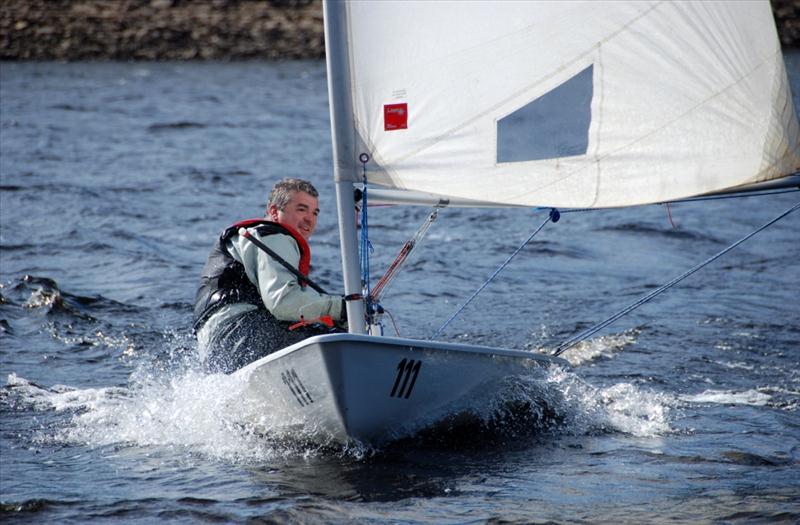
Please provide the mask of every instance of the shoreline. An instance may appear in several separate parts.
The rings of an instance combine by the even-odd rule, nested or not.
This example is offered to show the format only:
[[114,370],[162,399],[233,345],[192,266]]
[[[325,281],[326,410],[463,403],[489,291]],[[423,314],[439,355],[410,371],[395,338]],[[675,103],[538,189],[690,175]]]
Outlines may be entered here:
[[[146,60],[169,60],[320,59],[325,56],[322,1],[315,0],[71,0],[4,0],[0,12],[0,60]],[[770,0],[783,48],[800,47],[800,0]]]

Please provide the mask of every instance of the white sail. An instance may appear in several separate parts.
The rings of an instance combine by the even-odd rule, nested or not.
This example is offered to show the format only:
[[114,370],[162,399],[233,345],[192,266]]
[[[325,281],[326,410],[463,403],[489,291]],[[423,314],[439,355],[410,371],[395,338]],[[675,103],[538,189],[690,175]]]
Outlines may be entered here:
[[654,1],[614,2],[481,2],[393,1],[346,2],[344,8],[348,97],[347,148],[338,154],[337,181],[360,181],[359,153],[369,153],[368,180],[376,184],[459,199],[502,204],[571,207],[623,206],[671,200],[778,178],[800,169],[800,134],[770,6],[767,1],[693,2]]

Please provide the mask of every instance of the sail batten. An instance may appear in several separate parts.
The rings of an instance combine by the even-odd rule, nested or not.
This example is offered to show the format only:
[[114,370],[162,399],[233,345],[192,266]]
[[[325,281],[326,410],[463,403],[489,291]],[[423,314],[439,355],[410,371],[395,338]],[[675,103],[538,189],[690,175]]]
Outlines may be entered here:
[[769,2],[468,2],[458,11],[441,2],[382,2],[347,2],[348,36],[354,151],[339,164],[352,166],[337,173],[339,181],[361,171],[357,155],[368,152],[367,176],[370,183],[468,202],[493,202],[505,205],[579,207],[612,207],[674,200],[781,177],[800,169],[800,142],[798,127]]

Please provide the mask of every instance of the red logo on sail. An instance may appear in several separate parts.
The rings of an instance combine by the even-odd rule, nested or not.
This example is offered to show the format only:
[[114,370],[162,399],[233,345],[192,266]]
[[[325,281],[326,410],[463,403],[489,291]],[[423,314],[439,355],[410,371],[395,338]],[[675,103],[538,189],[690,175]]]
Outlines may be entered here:
[[408,113],[407,103],[401,103],[397,104],[388,104],[384,105],[384,127],[385,131],[388,131],[402,129],[407,129]]

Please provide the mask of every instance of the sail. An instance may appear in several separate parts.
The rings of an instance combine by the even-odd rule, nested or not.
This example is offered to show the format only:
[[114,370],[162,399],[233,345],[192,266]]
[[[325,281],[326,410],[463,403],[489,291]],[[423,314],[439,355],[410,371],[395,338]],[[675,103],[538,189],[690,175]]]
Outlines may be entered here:
[[[347,123],[340,123],[336,179],[358,182],[365,167],[369,183],[467,201],[563,207],[609,207],[668,201],[778,178],[800,169],[800,133],[769,2],[765,1],[695,2],[660,1],[602,2],[493,1],[489,2],[388,1],[338,3],[345,54],[339,57],[349,93],[342,93]],[[371,159],[362,167],[359,154],[367,153]]]

